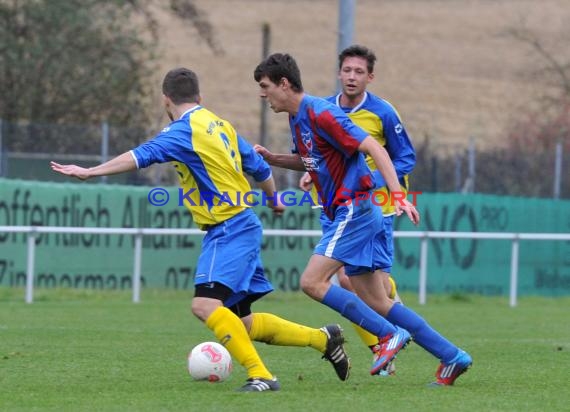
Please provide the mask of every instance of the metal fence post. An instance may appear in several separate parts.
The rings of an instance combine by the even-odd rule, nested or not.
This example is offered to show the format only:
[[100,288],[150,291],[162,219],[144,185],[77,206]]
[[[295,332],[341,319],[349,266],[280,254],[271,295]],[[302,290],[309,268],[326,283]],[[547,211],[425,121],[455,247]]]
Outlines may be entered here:
[[562,142],[558,141],[556,145],[555,152],[554,173],[554,177],[553,199],[560,199],[561,180],[562,170]]
[[517,304],[518,273],[519,249],[519,239],[516,234],[512,241],[511,256],[511,262],[510,285],[510,299],[509,303],[511,307],[515,307]]
[[473,137],[471,137],[469,142],[468,157],[468,172],[469,186],[468,193],[475,193],[476,171],[476,154],[475,141]]
[[428,236],[426,232],[421,239],[420,244],[420,262],[419,285],[419,304],[423,305],[426,304],[427,284],[427,271],[428,249]]
[[36,232],[33,230],[28,233],[27,242],[27,266],[25,298],[25,303],[33,303],[33,297],[35,262],[35,250]]
[[462,159],[460,154],[456,152],[455,157],[455,192],[459,193],[462,189]]
[[[109,125],[105,120],[102,124],[102,129],[101,152],[101,163],[105,163],[108,159],[109,153],[108,155],[109,147]],[[104,175],[105,176],[101,176],[101,182],[105,184],[108,180],[108,176]]]
[[[261,146],[265,146],[267,143],[267,130],[268,104],[266,99],[260,99],[261,110],[260,111],[260,134],[259,141]],[[262,60],[265,60],[269,55],[271,36],[270,26],[268,22],[263,23],[262,30]]]
[[[338,7],[338,33],[337,54],[340,54],[343,50],[351,45],[353,41],[355,8],[355,0],[339,0]],[[341,89],[341,83],[336,74],[339,66],[335,65],[335,94]]]
[[132,296],[133,303],[140,303],[141,276],[141,270],[142,248],[142,241],[143,237],[142,232],[138,232],[140,233],[135,234],[134,260],[133,275],[133,298]]

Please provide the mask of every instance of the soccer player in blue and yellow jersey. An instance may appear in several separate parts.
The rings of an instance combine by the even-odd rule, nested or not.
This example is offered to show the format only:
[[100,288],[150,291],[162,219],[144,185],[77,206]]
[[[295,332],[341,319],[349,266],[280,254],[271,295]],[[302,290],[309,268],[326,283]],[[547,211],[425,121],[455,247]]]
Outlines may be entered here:
[[[367,86],[374,78],[375,54],[368,48],[358,45],[353,45],[343,50],[338,57],[341,92],[325,99],[341,108],[353,122],[364,130],[384,147],[392,160],[400,185],[400,190],[403,196],[407,195],[408,185],[408,175],[415,167],[415,151],[397,112],[389,102],[367,91]],[[377,170],[372,157],[366,156],[366,162],[373,172],[377,186],[376,190],[380,192],[377,196],[377,203],[382,205],[384,239],[376,245],[382,249],[378,253],[385,253],[387,261],[393,261],[393,222],[395,211],[382,176]],[[358,325],[352,324],[361,339],[374,353],[378,347],[378,338],[369,333]],[[305,173],[300,182],[301,189],[317,194],[309,174]],[[349,278],[342,269],[337,274],[340,285],[349,290],[353,290]],[[390,275],[391,287],[388,291],[391,299],[401,302],[396,290],[396,284]],[[392,375],[395,371],[394,364],[390,363],[381,375]],[[326,214],[321,214],[322,224],[328,224]],[[382,270],[391,274],[391,267],[387,266]]]
[[252,200],[244,198],[252,192],[243,172],[251,175],[266,195],[268,206],[278,213],[283,210],[275,193],[275,186],[270,167],[234,129],[231,124],[200,105],[198,78],[191,70],[181,68],[169,71],[163,81],[164,106],[172,122],[151,140],[105,163],[89,169],[73,165],[50,164],[54,171],[84,180],[96,176],[115,174],[146,167],[154,163],[172,162],[178,174],[180,185],[184,190],[184,202],[199,227],[206,231],[195,275],[195,293],[192,303],[192,312],[211,329],[216,337],[247,371],[248,381],[239,390],[249,392],[280,390],[280,384],[263,363],[251,340],[285,346],[308,346],[319,350],[332,364],[339,378],[344,381],[349,377],[350,362],[344,350],[342,331],[339,325],[328,325],[320,329],[315,329],[287,321],[270,313],[252,313],[251,304],[274,289],[264,275],[260,255],[262,230],[261,223],[250,207]]
[[[288,54],[275,53],[256,66],[254,78],[260,87],[260,97],[266,99],[274,112],[288,112],[292,137],[292,154],[275,154],[256,144],[255,149],[272,165],[300,171],[308,171],[323,201],[323,210],[332,223],[323,229],[323,234],[300,278],[301,287],[306,294],[336,311],[380,339],[379,355],[370,373],[377,373],[385,368],[406,345],[413,335],[415,341],[441,361],[435,384],[449,385],[472,364],[471,357],[442,336],[414,311],[389,299],[387,291],[390,287],[389,275],[382,269],[391,265],[384,253],[378,253],[377,243],[383,240],[382,213],[371,201],[371,192],[376,186],[371,170],[367,167],[364,153],[370,156],[391,193],[400,192],[400,186],[395,169],[387,152],[374,138],[353,123],[339,107],[323,99],[304,93],[299,69],[294,59]],[[356,294],[331,283],[330,279],[343,265]],[[394,205],[397,215],[405,212],[414,224],[419,223],[419,214],[413,205],[404,199]]]

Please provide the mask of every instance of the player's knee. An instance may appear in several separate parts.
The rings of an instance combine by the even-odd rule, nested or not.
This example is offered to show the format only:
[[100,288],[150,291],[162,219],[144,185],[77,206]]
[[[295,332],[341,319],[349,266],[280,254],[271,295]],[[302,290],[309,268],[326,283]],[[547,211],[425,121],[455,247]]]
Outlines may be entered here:
[[205,321],[208,317],[210,315],[209,310],[206,306],[202,303],[200,298],[193,298],[191,306],[191,310],[194,316],[195,316],[202,321]]
[[300,286],[302,291],[309,296],[314,299],[320,301],[324,295],[323,286],[322,284],[314,280],[307,277],[302,276],[300,280]]
[[306,294],[310,296],[314,293],[314,286],[312,282],[308,279],[303,277],[301,277],[300,282],[300,287],[302,291]]
[[349,277],[345,275],[338,275],[338,278],[340,286],[348,290],[353,291],[353,288]]
[[233,292],[229,287],[217,282],[207,283],[199,284],[195,286],[195,292],[191,307],[192,309],[192,313],[201,320],[204,321],[210,316],[212,312],[222,305],[229,298]]

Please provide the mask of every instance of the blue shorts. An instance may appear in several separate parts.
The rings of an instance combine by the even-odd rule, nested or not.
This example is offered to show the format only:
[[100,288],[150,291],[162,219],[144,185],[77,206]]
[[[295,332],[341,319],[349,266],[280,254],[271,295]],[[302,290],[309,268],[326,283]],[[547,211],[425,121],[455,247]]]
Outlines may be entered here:
[[383,267],[378,268],[385,272],[390,273],[393,263],[394,255],[393,232],[394,215],[389,216],[384,216],[382,221],[383,229],[378,235],[375,244],[375,253],[380,257]]
[[323,234],[313,253],[332,258],[342,262],[345,267],[345,272],[348,276],[355,275],[380,269],[385,271],[391,267],[392,263],[385,249],[386,242],[381,242],[384,238],[384,227],[381,209],[373,204],[370,199],[359,199],[357,204],[353,201],[345,205],[338,206],[335,212],[335,216],[333,222],[321,213],[321,222]]
[[249,208],[223,222],[209,228],[203,240],[201,253],[199,257],[194,281],[195,285],[213,282],[217,282],[226,286],[233,291],[233,295],[224,302],[224,306],[229,307],[236,304],[248,295],[257,294],[265,294],[273,291],[273,287],[264,274],[260,253],[262,236],[262,225],[253,211]]

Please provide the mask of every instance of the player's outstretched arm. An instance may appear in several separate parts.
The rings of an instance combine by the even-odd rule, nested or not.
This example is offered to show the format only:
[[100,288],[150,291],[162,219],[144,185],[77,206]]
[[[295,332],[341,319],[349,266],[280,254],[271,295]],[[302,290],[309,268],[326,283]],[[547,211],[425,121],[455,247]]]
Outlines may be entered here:
[[277,154],[273,153],[266,148],[260,145],[256,144],[254,147],[255,151],[258,153],[272,166],[294,170],[300,171],[304,171],[306,170],[302,161],[301,157],[297,154]]
[[82,180],[86,180],[93,177],[117,174],[137,169],[136,164],[132,155],[130,152],[126,152],[117,157],[97,166],[90,168],[86,168],[71,164],[64,165],[51,161],[50,165],[53,171]]

